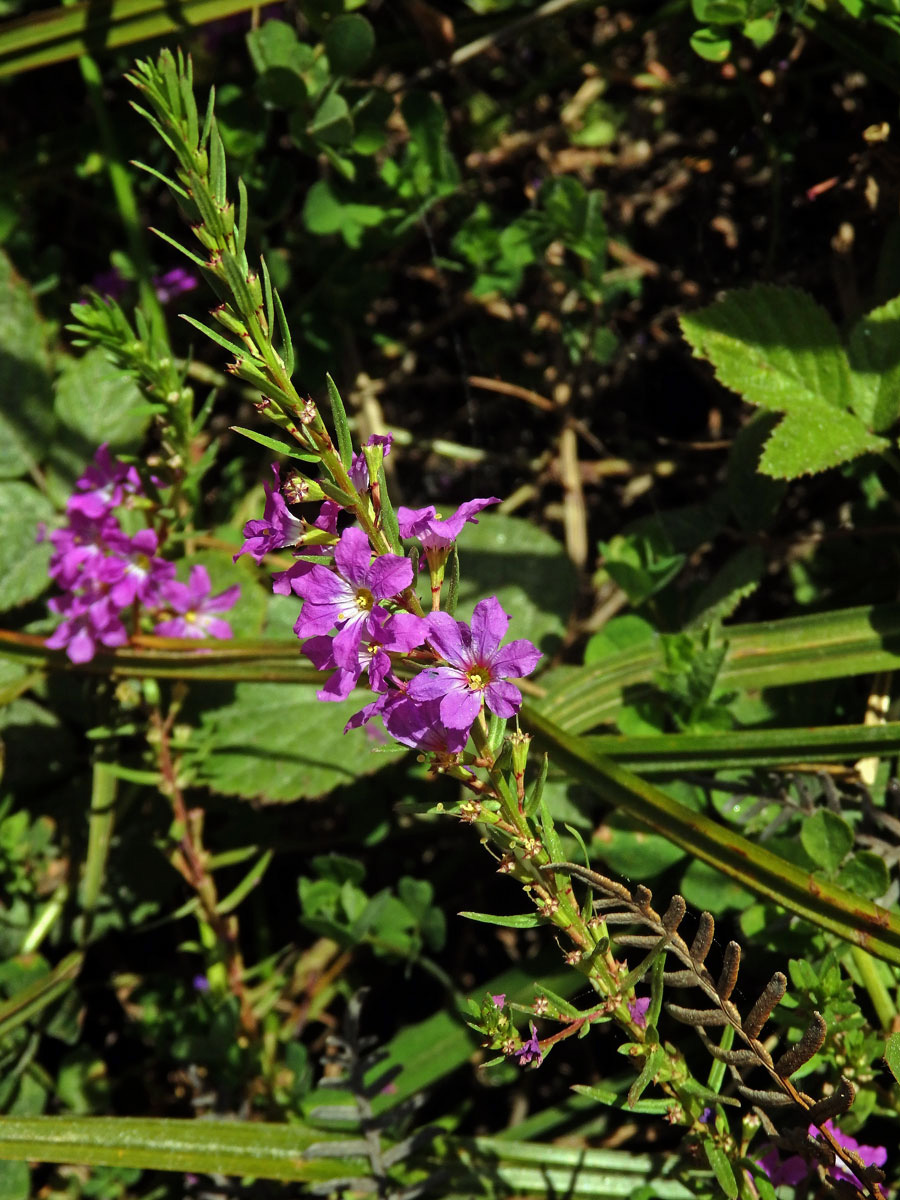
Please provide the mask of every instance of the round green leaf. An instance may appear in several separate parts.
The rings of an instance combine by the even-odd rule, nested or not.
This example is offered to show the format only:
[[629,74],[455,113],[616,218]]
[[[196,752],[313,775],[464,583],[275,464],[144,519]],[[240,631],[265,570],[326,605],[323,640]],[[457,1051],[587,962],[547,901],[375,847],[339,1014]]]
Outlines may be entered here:
[[731,43],[730,39],[711,29],[705,28],[696,31],[690,38],[691,47],[701,58],[718,63],[726,61],[731,51]]
[[841,817],[827,809],[820,809],[804,821],[801,828],[801,840],[803,847],[813,863],[830,874],[836,871],[853,846],[853,831],[849,824]]
[[346,100],[335,90],[328,92],[307,127],[307,133],[317,141],[329,145],[342,145],[349,141],[353,133],[353,123]]
[[888,869],[883,859],[878,855],[869,851],[861,851],[851,857],[838,874],[837,881],[841,886],[861,897],[874,900],[884,895],[888,888],[890,882]]
[[332,70],[335,74],[349,76],[355,75],[370,58],[375,46],[375,36],[372,26],[366,18],[359,14],[344,14],[329,23],[323,37],[325,47]]

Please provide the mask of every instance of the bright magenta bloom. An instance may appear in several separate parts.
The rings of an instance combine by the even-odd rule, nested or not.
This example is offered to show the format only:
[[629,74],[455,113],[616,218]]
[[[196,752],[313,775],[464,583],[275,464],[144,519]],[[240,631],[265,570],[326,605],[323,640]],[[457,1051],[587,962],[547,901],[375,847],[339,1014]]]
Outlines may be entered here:
[[430,613],[427,618],[429,629],[427,641],[448,665],[428,668],[410,682],[407,695],[416,702],[440,700],[440,721],[449,729],[469,729],[479,714],[483,701],[499,718],[511,717],[517,712],[522,700],[521,692],[507,678],[526,676],[532,672],[542,654],[528,639],[518,639],[501,648],[500,643],[508,627],[509,619],[495,596],[481,601],[475,607],[471,627],[442,612]]

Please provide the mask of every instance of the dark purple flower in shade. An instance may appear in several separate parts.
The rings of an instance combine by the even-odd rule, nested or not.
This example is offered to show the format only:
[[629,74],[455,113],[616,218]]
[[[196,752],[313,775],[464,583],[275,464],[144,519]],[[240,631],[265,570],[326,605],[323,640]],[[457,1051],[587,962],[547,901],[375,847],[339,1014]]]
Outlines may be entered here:
[[88,662],[94,657],[98,644],[113,648],[125,645],[128,639],[127,631],[121,621],[119,611],[109,596],[100,592],[88,592],[81,594],[70,593],[52,599],[47,603],[50,610],[63,617],[62,622],[46,640],[46,646],[51,649],[65,649],[69,660],[77,664]]
[[535,1067],[539,1067],[544,1059],[535,1026],[531,1021],[530,1026],[531,1035],[513,1055],[518,1061],[519,1065],[526,1065],[534,1060]]
[[482,702],[500,718],[510,717],[517,712],[522,700],[521,693],[507,678],[526,676],[532,672],[542,654],[528,639],[518,639],[501,648],[500,644],[510,620],[495,596],[481,601],[475,606],[471,627],[442,612],[430,613],[426,619],[429,624],[428,642],[447,664],[426,669],[411,681],[407,694],[415,701],[440,700],[440,720],[449,729],[469,729],[481,710]]
[[194,976],[192,981],[195,991],[202,993],[208,991],[210,987],[209,981],[206,975],[201,973],[199,973]]
[[176,267],[160,275],[153,277],[152,281],[157,297],[163,305],[181,295],[198,287],[198,278],[183,267]]
[[[795,1186],[804,1180],[810,1172],[810,1164],[802,1156],[794,1155],[782,1160],[776,1147],[770,1147],[765,1155],[756,1161],[775,1187],[785,1184]],[[829,1119],[822,1127],[833,1135],[838,1145],[847,1150],[858,1154],[866,1166],[884,1167],[888,1158],[886,1147],[862,1145],[851,1136],[844,1133]],[[862,1189],[862,1182],[837,1158],[834,1165],[828,1168],[829,1175],[836,1180],[849,1182]],[[814,1125],[809,1125],[808,1132],[811,1137],[817,1138],[820,1130]]]
[[77,512],[90,519],[99,520],[124,501],[125,494],[137,494],[141,492],[141,482],[135,468],[112,458],[107,444],[103,443],[96,452],[93,461],[75,483],[76,492],[67,501],[67,513]]
[[426,630],[426,624],[423,618],[404,612],[389,616],[383,609],[374,608],[363,625],[359,642],[347,641],[341,642],[326,635],[309,638],[304,644],[304,651],[318,670],[337,669],[317,695],[322,700],[344,700],[356,686],[361,675],[367,670],[371,689],[379,693],[385,691],[387,675],[391,667],[390,652],[406,653],[422,644]]
[[252,519],[245,524],[243,534],[246,539],[240,549],[233,557],[234,562],[243,554],[249,554],[258,565],[266,554],[297,543],[304,530],[303,522],[291,514],[280,491],[279,464],[271,464],[275,479],[274,485],[266,483],[264,513],[262,519]]
[[[822,1127],[833,1135],[839,1146],[847,1150],[857,1153],[866,1166],[884,1167],[887,1160],[887,1148],[859,1144],[852,1136],[844,1133],[829,1119]],[[848,1181],[861,1189],[862,1183],[840,1160],[836,1160],[833,1166],[829,1168],[829,1173],[834,1179]],[[808,1131],[811,1136],[818,1136],[818,1131],[815,1126],[810,1125]]]
[[486,498],[469,500],[460,506],[451,517],[444,519],[437,517],[434,505],[419,509],[412,509],[400,506],[397,511],[398,522],[401,536],[405,538],[417,537],[425,549],[448,549],[457,538],[466,522],[477,523],[476,515],[486,507],[499,502],[499,498]]
[[647,1014],[650,1004],[651,998],[649,997],[637,997],[632,1001],[628,1002],[627,1007],[632,1019],[639,1028],[646,1028],[647,1022]]
[[345,530],[334,550],[334,570],[320,564],[314,565],[311,570],[292,581],[292,589],[305,600],[294,630],[300,638],[326,633],[337,627],[335,654],[342,653],[344,647],[358,648],[368,618],[378,601],[391,599],[412,583],[412,568],[408,559],[392,554],[381,555],[372,562],[369,541],[364,531],[354,526]]
[[201,565],[195,565],[191,570],[188,584],[172,580],[160,588],[162,602],[173,611],[174,615],[156,625],[154,631],[158,636],[199,639],[209,636],[222,639],[232,638],[231,626],[218,615],[230,609],[236,602],[240,594],[240,585],[234,585],[215,596],[210,596],[211,585],[207,569]]
[[128,282],[115,266],[94,275],[91,280],[91,287],[103,297],[112,300],[118,300],[124,295],[128,287]]
[[798,1155],[794,1155],[782,1160],[777,1148],[772,1145],[762,1158],[755,1160],[775,1188],[785,1185],[795,1187],[808,1176],[810,1169],[809,1163],[802,1157]]

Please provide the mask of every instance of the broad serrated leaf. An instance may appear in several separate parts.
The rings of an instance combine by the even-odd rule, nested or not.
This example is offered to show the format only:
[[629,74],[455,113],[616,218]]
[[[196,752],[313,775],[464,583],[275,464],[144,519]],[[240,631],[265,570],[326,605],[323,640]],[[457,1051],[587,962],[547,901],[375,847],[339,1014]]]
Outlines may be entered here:
[[722,383],[759,407],[786,414],[766,446],[759,468],[775,478],[789,478],[826,469],[884,447],[885,441],[873,435],[853,412],[848,411],[852,390],[850,366],[836,329],[826,312],[805,293],[797,289],[761,285],[731,293],[722,300],[681,318],[682,331],[697,355],[709,359]]
[[49,584],[47,570],[52,547],[46,540],[39,543],[36,539],[40,523],[52,521],[54,513],[49,501],[33,487],[23,482],[0,482],[0,611],[5,611],[29,601],[42,593]]
[[7,257],[0,252],[0,478],[16,478],[26,474],[31,466],[41,459],[55,429],[49,369],[49,359],[43,325],[28,287],[17,275]]
[[288,686],[263,683],[238,683],[229,702],[216,705],[216,696],[209,697],[212,702],[200,715],[195,758],[198,781],[224,794],[271,803],[316,798],[360,776],[370,774],[394,761],[392,756],[373,753],[365,733],[356,730],[345,738],[342,731],[347,719],[367,701],[363,692],[341,703],[324,703],[317,699],[315,685]]
[[87,352],[81,358],[68,360],[64,365],[56,382],[55,411],[61,423],[84,440],[86,456],[91,456],[98,445],[106,441],[114,449],[133,448],[138,445],[149,423],[151,414],[143,396],[130,374],[110,362],[105,351],[98,347]]
[[867,427],[877,432],[883,432],[895,423],[900,413],[900,296],[862,317],[851,332],[848,344],[848,354],[852,372],[851,408]]
[[887,441],[870,433],[853,413],[835,411],[823,403],[815,412],[806,412],[801,415],[790,414],[777,426],[760,460],[760,470],[776,479],[794,479],[806,474],[814,474],[850,461],[866,453],[880,452],[888,446]]

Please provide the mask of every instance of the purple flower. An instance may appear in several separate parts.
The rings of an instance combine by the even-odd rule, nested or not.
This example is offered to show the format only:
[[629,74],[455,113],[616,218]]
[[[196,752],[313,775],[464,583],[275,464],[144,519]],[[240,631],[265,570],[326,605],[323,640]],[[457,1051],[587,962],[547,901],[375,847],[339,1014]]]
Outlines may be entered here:
[[363,624],[359,642],[347,641],[341,642],[326,635],[309,638],[304,644],[303,650],[319,670],[338,668],[318,694],[318,698],[324,701],[345,699],[354,688],[364,671],[368,671],[370,688],[376,692],[384,692],[391,663],[389,652],[406,653],[422,644],[427,628],[423,618],[404,612],[390,616],[382,609],[375,607]]
[[405,691],[398,687],[392,687],[350,718],[345,727],[344,733],[366,724],[376,715],[380,715],[386,730],[397,741],[413,749],[442,756],[455,756],[463,750],[468,740],[468,731],[447,729],[441,722],[438,702],[423,703],[412,700]]
[[506,994],[498,994],[496,995],[491,995],[490,998],[496,1009],[501,1009],[505,1006],[506,1000]]
[[176,267],[159,276],[154,276],[152,280],[156,294],[161,303],[165,304],[183,293],[193,290],[198,286],[198,280],[193,274],[182,267]]
[[[315,555],[320,558],[333,552],[332,540],[337,534],[337,519],[341,509],[335,501],[325,500],[321,506],[319,515],[308,533],[304,536],[304,545],[295,549],[295,554]],[[294,563],[288,570],[272,574],[272,586],[274,594],[289,595],[293,592],[293,581],[307,574],[313,563],[307,560]],[[320,530],[326,537],[321,541],[316,540],[320,535],[311,534],[313,529]]]
[[637,997],[632,1001],[628,1002],[627,1007],[632,1019],[639,1028],[646,1028],[647,1022],[647,1013],[652,998],[648,997]]
[[[833,1135],[839,1146],[849,1151],[856,1152],[866,1166],[883,1167],[887,1160],[887,1151],[885,1147],[877,1147],[859,1144],[852,1136],[845,1134],[829,1119],[822,1127]],[[846,1180],[861,1188],[861,1182],[844,1164],[837,1160],[828,1173],[836,1180]],[[815,1126],[810,1125],[808,1131],[811,1136],[817,1137],[819,1132]]]
[[137,494],[141,492],[141,482],[135,468],[112,458],[107,443],[103,443],[96,452],[93,461],[75,483],[77,491],[67,501],[67,513],[77,512],[88,518],[96,520],[102,519],[115,507],[121,504],[126,494]]
[[771,1146],[766,1154],[761,1158],[756,1160],[758,1165],[776,1188],[783,1185],[796,1186],[806,1178],[809,1173],[810,1167],[807,1161],[799,1155],[792,1155],[783,1161],[776,1147]]
[[280,492],[279,466],[273,463],[272,468],[275,478],[274,485],[264,484],[266,500],[262,519],[252,519],[245,524],[243,534],[246,539],[240,549],[233,557],[234,562],[243,554],[250,554],[256,563],[260,564],[265,554],[295,544],[303,532],[304,526],[302,521],[291,514]]
[[155,556],[159,538],[153,530],[143,528],[131,539],[121,533],[110,535],[109,546],[114,553],[102,561],[98,569],[98,578],[109,586],[110,597],[118,608],[124,609],[136,600],[148,607],[154,607],[159,603],[162,586],[174,579],[176,569],[173,563]]
[[232,630],[228,623],[216,615],[233,607],[240,594],[240,585],[234,585],[215,596],[210,596],[211,584],[206,568],[196,564],[191,570],[188,584],[172,580],[164,584],[160,589],[162,602],[177,615],[158,623],[153,631],[159,636],[200,639],[209,636],[222,639],[232,638]]
[[527,639],[519,639],[502,648],[500,644],[510,621],[495,596],[481,601],[475,607],[471,627],[442,612],[430,613],[427,618],[429,625],[428,642],[448,665],[426,669],[411,681],[408,694],[415,701],[440,700],[440,722],[449,729],[469,729],[480,712],[483,700],[499,718],[510,717],[518,711],[522,698],[519,689],[508,681],[508,677],[521,677],[532,673],[542,653]]
[[128,287],[128,282],[115,266],[93,275],[90,285],[102,296],[108,299],[117,300],[123,296]]
[[90,661],[95,655],[98,643],[113,648],[125,645],[128,640],[127,631],[121,621],[119,613],[109,596],[101,592],[89,592],[82,594],[69,594],[51,599],[48,603],[50,610],[62,616],[62,622],[46,640],[45,645],[51,649],[65,649],[67,656],[73,663],[80,664]]
[[[362,449],[352,456],[351,465],[348,473],[350,479],[357,491],[361,494],[368,489],[370,482],[370,471],[367,457]],[[382,446],[381,460],[388,456],[391,449],[393,438],[392,434],[385,435],[372,435],[366,443],[366,447]]]
[[491,504],[499,503],[499,498],[486,498],[469,500],[460,506],[451,517],[444,519],[437,517],[434,505],[419,509],[412,509],[401,506],[396,510],[401,537],[417,537],[425,549],[448,549],[459,535],[466,522],[477,523],[475,515]]
[[544,1059],[534,1023],[530,1022],[531,1037],[517,1050],[513,1052],[513,1057],[517,1058],[520,1066],[535,1061],[535,1067],[539,1067]]
[[412,566],[406,558],[391,554],[380,556],[371,563],[371,551],[366,534],[357,527],[350,527],[343,532],[334,552],[335,570],[317,563],[307,572],[291,581],[292,589],[305,600],[293,631],[301,638],[326,633],[337,627],[335,655],[352,652],[358,647],[370,614],[379,600],[391,599],[412,583]]
[[[784,1184],[795,1186],[807,1177],[811,1166],[802,1156],[794,1155],[782,1161],[777,1149],[773,1146],[757,1162],[775,1187]],[[858,1154],[866,1166],[883,1167],[887,1160],[887,1148],[862,1145],[829,1120],[825,1122],[823,1128],[832,1134],[838,1145],[847,1150]],[[834,1180],[848,1181],[862,1189],[862,1184],[846,1165],[838,1160],[827,1170]],[[819,1137],[819,1129],[814,1125],[809,1125],[808,1134],[815,1138]]]
[[114,516],[107,514],[95,519],[84,515],[80,510],[70,511],[67,525],[50,533],[49,539],[55,549],[48,567],[49,575],[64,589],[70,589],[95,579],[108,552],[109,540],[121,534],[121,527]]

